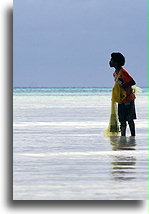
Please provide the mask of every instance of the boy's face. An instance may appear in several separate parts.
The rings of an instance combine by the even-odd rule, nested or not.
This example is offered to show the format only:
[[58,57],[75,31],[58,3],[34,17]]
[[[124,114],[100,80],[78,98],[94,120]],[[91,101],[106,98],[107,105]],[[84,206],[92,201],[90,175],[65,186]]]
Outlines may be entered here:
[[111,60],[109,62],[110,67],[115,67],[117,65],[116,61],[115,63],[111,57]]

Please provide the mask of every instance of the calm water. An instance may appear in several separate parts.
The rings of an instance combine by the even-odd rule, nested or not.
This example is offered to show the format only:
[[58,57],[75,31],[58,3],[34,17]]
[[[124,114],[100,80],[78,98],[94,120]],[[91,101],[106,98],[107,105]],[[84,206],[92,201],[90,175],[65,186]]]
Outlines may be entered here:
[[103,133],[108,124],[110,115],[110,110],[111,90],[108,88],[14,88],[14,129],[13,152],[13,196],[14,200],[128,200],[147,200],[147,134],[147,89],[143,89],[142,93],[138,94],[136,101],[137,120],[135,121],[136,125],[136,132],[137,136],[134,138],[130,137],[129,129],[127,129],[127,137],[114,137],[108,138],[104,137]]

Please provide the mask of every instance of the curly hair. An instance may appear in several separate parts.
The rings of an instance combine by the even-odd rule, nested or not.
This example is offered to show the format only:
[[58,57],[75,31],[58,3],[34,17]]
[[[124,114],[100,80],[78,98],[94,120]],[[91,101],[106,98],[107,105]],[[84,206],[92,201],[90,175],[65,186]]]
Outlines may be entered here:
[[117,52],[118,53],[112,53],[111,56],[112,60],[118,64],[119,66],[123,66],[125,63],[125,58],[121,53]]

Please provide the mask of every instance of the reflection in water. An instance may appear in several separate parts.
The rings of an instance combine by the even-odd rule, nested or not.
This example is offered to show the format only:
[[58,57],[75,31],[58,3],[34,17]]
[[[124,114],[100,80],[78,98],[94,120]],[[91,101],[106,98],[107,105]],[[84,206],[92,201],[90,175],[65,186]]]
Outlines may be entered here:
[[[112,146],[112,150],[115,151],[120,151],[120,154],[118,155],[114,155],[113,157],[112,166],[112,173],[114,180],[131,180],[136,178],[134,174],[136,173],[135,171],[136,159],[133,154],[129,152],[131,150],[135,150],[136,143],[135,138],[136,137],[128,137],[130,138],[124,137],[117,137],[113,136],[115,137],[110,137],[110,142]],[[123,153],[122,149],[128,151],[128,153]]]
[[112,136],[114,137],[110,137],[110,142],[112,146],[112,150],[117,150],[115,151],[120,150],[135,150],[136,142],[135,137],[126,137],[122,136],[118,137]]

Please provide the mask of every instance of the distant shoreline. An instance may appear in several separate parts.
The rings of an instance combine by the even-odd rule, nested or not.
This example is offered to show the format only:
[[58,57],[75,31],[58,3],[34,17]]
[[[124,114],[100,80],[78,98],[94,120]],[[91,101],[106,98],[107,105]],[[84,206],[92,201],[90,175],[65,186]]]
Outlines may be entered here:
[[[25,87],[27,86],[23,87],[25,86],[21,87],[20,86],[18,87],[13,87],[13,89],[110,89],[113,87],[95,87],[97,86],[93,87]],[[139,87],[143,89],[148,89],[149,87]]]

